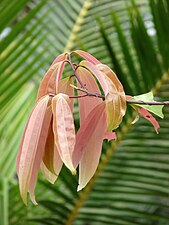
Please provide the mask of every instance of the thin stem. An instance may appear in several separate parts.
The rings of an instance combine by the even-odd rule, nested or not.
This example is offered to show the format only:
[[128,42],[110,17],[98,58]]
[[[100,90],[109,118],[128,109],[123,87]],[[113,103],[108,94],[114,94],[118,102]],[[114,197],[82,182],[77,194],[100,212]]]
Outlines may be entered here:
[[79,83],[81,87],[81,88],[86,89],[84,85],[81,81],[77,74],[76,70],[77,66],[76,67],[75,69],[73,62],[72,64],[71,55],[71,53],[67,53],[68,57],[69,63],[73,71],[74,75]]
[[148,102],[150,101],[146,102],[139,100],[126,100],[127,103],[132,104],[148,105],[169,105],[169,101],[159,102],[154,101],[150,102]]
[[105,96],[97,93],[93,93],[85,89],[77,87],[71,84],[69,85],[74,88],[75,88],[75,89],[80,91],[86,93],[86,96],[91,96],[101,98],[104,100],[105,100]]
[[88,96],[88,94],[84,94],[84,95],[71,96],[68,97],[70,98],[80,98]]
[[[71,87],[75,88],[75,89],[80,91],[86,93],[85,95],[72,96],[71,98],[78,98],[78,96],[81,97],[91,96],[101,98],[104,100],[105,100],[105,96],[97,93],[93,93],[88,91],[88,90],[78,87],[74,86],[75,85],[70,84]],[[169,105],[169,101],[160,102],[154,101],[149,102],[151,101],[149,101],[147,102],[139,100],[126,100],[127,103],[132,104],[148,105]]]

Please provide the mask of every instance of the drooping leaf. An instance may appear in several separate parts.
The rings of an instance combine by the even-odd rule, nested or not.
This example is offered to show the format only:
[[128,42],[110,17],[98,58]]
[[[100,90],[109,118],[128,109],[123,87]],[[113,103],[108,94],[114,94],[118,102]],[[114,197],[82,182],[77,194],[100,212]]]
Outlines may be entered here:
[[42,164],[41,169],[45,177],[52,183],[54,183],[58,176],[61,169],[63,163],[60,157],[56,146],[54,142],[54,136],[52,127],[53,123],[53,118],[50,122],[50,124],[48,132],[48,136],[46,142],[43,158],[43,160]]
[[72,163],[72,154],[74,149],[75,143],[75,132],[73,116],[68,101],[69,103],[69,98],[66,94],[62,94],[60,93],[55,96],[52,101],[53,121],[53,127],[55,143],[61,158],[64,163],[71,171],[74,175],[76,173],[75,169]]
[[[96,106],[102,102],[102,100],[103,99],[90,96],[86,96],[78,99],[78,104],[80,116],[80,124],[82,125],[88,115]],[[78,67],[77,72],[78,75],[82,83],[85,85],[86,89],[93,93],[97,93],[100,94],[100,91],[95,79],[89,71],[82,67]],[[80,91],[78,91],[79,96],[81,94],[83,93]],[[80,87],[80,85],[78,82],[78,87]]]
[[102,103],[98,105],[90,112],[81,126],[78,131],[76,137],[76,141],[75,148],[73,153],[73,157],[75,168],[79,162],[79,182],[78,191],[82,189],[89,181],[94,174],[98,165],[102,147],[102,143],[103,141],[106,128],[105,102],[102,102]]
[[56,93],[55,86],[56,77],[58,72],[58,70],[60,63],[57,63],[55,64],[49,68],[49,69],[45,75],[42,81],[41,82],[38,93],[38,99],[40,99],[42,97],[47,94],[54,94]]
[[120,82],[116,76],[111,69],[107,66],[103,64],[97,64],[96,66],[91,63],[87,61],[83,61],[79,64],[83,66],[84,66],[92,72],[96,77],[100,83],[103,89],[105,96],[107,120],[107,131],[110,131],[117,128],[121,122],[126,110],[126,102],[125,95],[122,84]]
[[47,103],[48,103],[46,108],[44,117],[40,135],[39,139],[37,139],[37,150],[33,164],[32,171],[32,177],[31,175],[29,190],[31,199],[34,204],[37,204],[35,198],[34,191],[38,175],[38,173],[43,156],[46,143],[48,134],[49,127],[51,122],[52,115],[51,104],[51,98],[48,96],[46,96],[46,99]]
[[61,62],[58,68],[58,70],[55,83],[56,89],[56,93],[58,93],[59,87],[59,82],[62,77],[62,74],[64,69],[65,63],[68,61],[65,60]]
[[41,82],[38,93],[38,99],[39,99],[43,96],[48,94],[52,94],[55,95],[58,91],[58,83],[61,78],[62,74],[62,72],[64,68],[65,61],[60,61],[60,60],[65,58],[66,57],[65,54],[62,54],[58,56],[54,61],[45,75],[42,81]]
[[[32,196],[32,201],[36,204],[34,197],[32,192],[34,191],[34,184],[37,177],[37,175],[40,164],[41,159],[43,155],[43,147],[45,146],[46,132],[42,129],[46,126],[48,126],[48,124],[44,124],[44,122],[45,114],[49,99],[49,95],[39,100],[35,106],[29,120],[24,133],[23,139],[21,143],[20,150],[18,156],[17,162],[18,174],[20,190],[21,196],[25,204],[27,204],[27,193],[30,187],[31,191],[30,189]],[[35,159],[36,161],[36,166],[35,163]],[[34,172],[34,174],[31,173]]]
[[108,66],[101,64],[97,65],[97,66],[99,70],[100,71],[105,75],[105,79],[109,88],[109,93],[106,97],[105,101],[106,101],[107,120],[107,130],[110,131],[117,128],[121,122],[124,115],[125,115],[126,109],[126,104],[125,95],[122,84],[120,82],[115,74]]
[[97,67],[89,61],[82,60],[84,61],[81,61],[79,65],[82,66],[83,66],[88,69],[91,73],[93,73],[98,80],[102,87],[104,92],[105,96],[107,95],[109,91],[109,87],[105,79],[105,77],[99,70],[98,68],[97,70]]

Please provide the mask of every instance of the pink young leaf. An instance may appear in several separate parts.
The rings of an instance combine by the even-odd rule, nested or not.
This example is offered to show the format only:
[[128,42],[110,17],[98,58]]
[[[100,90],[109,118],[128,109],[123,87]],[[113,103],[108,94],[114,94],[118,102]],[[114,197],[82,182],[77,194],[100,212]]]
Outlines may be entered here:
[[67,61],[68,60],[65,60],[61,62],[59,66],[56,78],[56,84],[55,82],[56,88],[56,93],[58,93],[59,87],[59,82],[62,76],[65,64]]
[[86,61],[82,61],[80,64],[90,70],[96,77],[100,83],[103,89],[105,96],[106,107],[107,125],[107,131],[110,131],[117,128],[121,122],[126,110],[126,101],[125,94],[123,88],[123,87],[118,79],[112,70],[104,64],[92,65],[92,63]]
[[61,79],[65,63],[68,62],[65,60],[63,61],[62,61],[52,65],[47,72],[44,77],[40,85],[38,93],[38,99],[39,99],[45,95],[50,94],[54,94],[58,93],[58,88],[59,80]]
[[84,51],[80,50],[76,50],[76,51],[71,52],[74,53],[75,53],[79,55],[83,58],[95,65],[102,63],[90,54]]
[[20,144],[19,149],[16,160],[16,166],[17,174],[19,174],[19,170],[20,158],[22,153],[22,149],[25,136],[26,131],[31,117],[33,112],[34,112],[36,105],[35,106],[31,113],[25,128],[24,131]]
[[86,185],[94,174],[97,168],[99,161],[99,159],[101,154],[102,144],[105,134],[106,125],[105,110],[105,104],[103,101],[102,103],[98,105],[93,109],[84,122],[80,128],[79,128],[76,139],[76,143],[74,153],[74,157],[73,157],[75,167],[79,162],[79,182],[78,191],[85,187]]
[[67,53],[64,53],[60,55],[53,61],[52,66],[57,63],[65,60],[67,56]]
[[143,108],[138,108],[138,113],[143,116],[146,120],[149,120],[152,124],[153,125],[156,132],[158,135],[158,130],[160,127],[157,121],[152,115],[152,114],[145,109]]
[[37,143],[37,149],[35,157],[35,163],[33,164],[32,173],[31,177],[30,182],[29,190],[31,199],[34,204],[37,204],[35,198],[34,191],[37,179],[38,173],[43,156],[47,139],[48,135],[48,133],[52,117],[51,101],[51,97],[47,108],[46,109],[46,110],[43,122],[39,139]]
[[52,102],[53,120],[53,127],[55,143],[56,145],[61,158],[64,163],[71,171],[75,175],[76,171],[72,163],[72,154],[74,149],[75,143],[75,132],[73,116],[71,110],[69,106],[69,98],[67,95],[63,94],[59,94],[54,97]]
[[57,77],[58,70],[60,63],[56,63],[58,64],[55,64],[49,68],[49,69],[42,80],[39,88],[38,95],[38,99],[39,99],[45,95],[50,94],[55,94],[56,92],[55,84],[56,80],[56,75]]
[[52,127],[53,121],[53,119],[50,124],[49,131],[48,130],[48,135],[45,147],[45,149],[43,157],[43,161],[41,162],[41,166],[40,166],[42,173],[47,180],[51,183],[53,184],[56,180],[59,174],[62,167],[63,163],[61,159],[56,146],[54,143],[54,136]]
[[[90,139],[92,135],[95,131],[99,118],[103,113],[105,109],[105,102],[102,102],[102,103],[96,106],[88,115],[84,122],[80,127],[76,135],[76,142],[73,154],[73,163],[75,168],[76,168],[80,161],[84,152],[84,150]],[[102,127],[102,131],[105,133],[104,129]]]
[[54,142],[54,136],[52,127],[53,123],[53,120],[51,120],[51,121],[48,132],[48,136],[46,142],[45,149],[43,157],[43,162],[45,166],[50,172],[58,176],[61,169],[62,165],[63,164],[58,152],[58,151]]
[[100,72],[101,72],[105,75],[105,79],[107,83],[109,90],[109,92],[107,96],[106,97],[106,103],[107,121],[107,130],[110,131],[117,128],[121,122],[126,110],[126,99],[122,84],[121,83],[118,79],[114,72],[107,66],[103,64],[96,65]]
[[[81,126],[83,122],[91,111],[99,104],[103,101],[101,100],[103,99],[90,96],[85,96],[87,97],[79,98],[78,101],[79,106],[80,120],[80,121]],[[85,87],[89,90],[94,93],[100,93],[99,87],[98,87],[97,83],[92,75],[89,71],[82,67],[78,67],[77,72],[78,76],[83,84],[85,84]],[[79,91],[78,92],[79,95],[83,93]],[[78,87],[80,87],[80,85],[78,82]]]
[[[73,79],[72,77],[69,77],[65,78],[59,81],[58,92],[58,93],[62,93],[67,95],[70,96],[74,96],[74,91],[73,87],[69,86],[72,84],[73,84]],[[71,111],[73,111],[74,105],[74,101],[71,97],[71,99],[69,99],[70,103],[69,105],[71,109]]]
[[49,96],[46,96],[42,98],[36,103],[35,107],[32,112],[28,123],[24,134],[24,138],[21,145],[21,150],[19,153],[18,159],[17,161],[18,165],[17,166],[20,190],[21,196],[25,204],[27,204],[27,194],[30,184],[33,170],[36,174],[38,169],[38,162],[34,162],[36,158],[39,162],[42,156],[43,152],[43,147],[40,151],[40,148],[42,144],[39,140],[42,134],[41,135],[46,110],[49,100]]
[[[142,109],[140,105],[139,107],[136,105],[131,105],[131,107],[137,111],[138,111],[139,114],[145,118],[145,119],[150,121],[154,127],[155,130],[158,135],[158,130],[160,127],[157,121],[147,109],[143,108]],[[132,123],[132,124],[138,121],[139,117],[137,115],[135,119]],[[126,99],[129,100],[133,97],[131,96],[126,95]]]
[[46,141],[45,148],[43,156],[43,162],[47,168],[51,173],[55,174],[54,167],[54,144],[55,146],[54,141],[54,136],[52,127],[53,121],[52,117],[50,122],[49,129],[49,130],[45,132],[48,132],[47,140]]
[[104,92],[105,96],[108,94],[109,90],[109,88],[105,79],[105,77],[99,70],[95,64],[94,66],[91,62],[83,60],[84,61],[81,61],[79,65],[82,66],[86,67],[89,71],[91,71],[98,80],[101,85]]

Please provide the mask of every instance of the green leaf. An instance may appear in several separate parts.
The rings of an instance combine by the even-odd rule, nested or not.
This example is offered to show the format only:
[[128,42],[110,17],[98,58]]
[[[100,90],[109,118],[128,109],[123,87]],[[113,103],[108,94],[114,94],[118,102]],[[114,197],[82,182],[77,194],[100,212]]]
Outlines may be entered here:
[[[164,106],[162,105],[146,105],[138,104],[134,104],[134,105],[139,107],[144,108],[153,113],[161,118],[164,118],[164,114],[163,114],[162,110]],[[144,102],[155,102],[154,99],[152,90],[151,92],[149,92],[145,94],[135,96],[130,99],[132,100],[138,100]]]

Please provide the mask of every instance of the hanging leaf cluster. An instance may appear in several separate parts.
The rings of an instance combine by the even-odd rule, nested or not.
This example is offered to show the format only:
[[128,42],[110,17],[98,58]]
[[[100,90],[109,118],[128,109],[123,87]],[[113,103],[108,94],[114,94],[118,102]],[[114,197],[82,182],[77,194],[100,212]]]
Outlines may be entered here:
[[[79,191],[85,187],[96,171],[99,161],[101,153],[103,140],[106,139],[109,141],[117,138],[114,130],[118,128],[126,112],[126,105],[127,99],[141,100],[144,101],[154,99],[151,93],[133,97],[126,96],[122,85],[113,71],[107,65],[103,64],[90,54],[81,50],[77,50],[70,53],[63,53],[56,58],[45,75],[40,85],[38,93],[37,101],[26,126],[22,139],[17,159],[17,171],[19,182],[21,196],[25,204],[27,204],[27,192],[29,192],[33,203],[36,204],[34,192],[39,170],[40,168],[43,174],[49,182],[54,183],[59,174],[63,164],[75,175],[78,166],[79,168],[79,177],[77,190]],[[162,107],[157,106],[150,107],[137,104],[133,104],[132,107],[153,124],[157,133],[159,127],[158,123],[150,113],[151,111],[162,118]],[[74,101],[78,100],[80,123],[80,127],[76,132],[73,115]],[[70,76],[63,78],[63,72],[67,63],[70,67],[72,72]],[[78,64],[73,63],[72,57],[79,55],[83,60]]]

